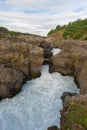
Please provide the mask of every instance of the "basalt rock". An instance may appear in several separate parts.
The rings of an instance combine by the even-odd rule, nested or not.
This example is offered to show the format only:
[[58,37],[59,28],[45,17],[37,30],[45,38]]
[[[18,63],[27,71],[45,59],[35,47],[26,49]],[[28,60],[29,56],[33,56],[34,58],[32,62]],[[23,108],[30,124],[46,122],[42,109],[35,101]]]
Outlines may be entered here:
[[0,98],[11,97],[13,96],[21,90],[22,85],[25,80],[38,77],[40,74],[41,67],[43,63],[44,59],[43,53],[43,49],[39,47],[35,47],[30,44],[26,42],[16,42],[8,40],[7,41],[2,39],[1,41],[0,39]]
[[52,48],[51,43],[48,41],[44,40],[40,42],[40,47],[43,48],[44,54],[44,58],[47,59],[51,58],[53,55],[52,50],[51,52]]
[[63,74],[64,75],[72,75],[74,70],[73,69],[73,64],[74,60],[70,52],[65,51],[61,51],[60,53],[52,57],[50,61],[51,61],[50,68],[50,72],[59,72]]
[[76,93],[64,92],[62,96],[61,97],[62,101],[64,102],[67,96],[72,97],[72,96],[76,96],[77,94]]
[[86,80],[87,74],[87,42],[79,41],[67,40],[63,42],[62,47],[62,51],[58,54],[54,56],[50,59],[50,72],[59,72],[63,74],[64,75],[69,75],[73,76],[76,82],[80,88],[82,94],[86,94],[87,92],[87,78]]
[[30,50],[32,50],[32,46],[27,44],[28,43],[17,43],[19,42],[15,43],[12,43],[4,41],[0,41],[0,64],[3,64],[8,67],[11,68],[18,70],[24,74],[24,75],[28,76],[29,68],[29,60]]
[[22,73],[18,71],[17,70],[2,66],[1,68],[0,66],[0,99],[7,97],[12,97],[13,96],[21,90],[21,87],[23,83],[24,78],[25,78],[23,74],[24,73]]
[[30,78],[35,78],[41,75],[41,67],[43,63],[44,58],[43,57],[43,49],[39,47],[37,47],[33,48],[30,52],[29,63],[30,61],[29,67],[30,65],[30,71],[29,72],[30,74]]
[[51,126],[50,128],[49,126],[47,130],[60,130],[56,127],[58,126]]
[[[39,47],[43,48],[44,54],[44,58],[50,58],[53,54],[51,51],[51,50],[53,47],[51,41],[46,39],[47,38],[40,37],[42,36],[30,35],[22,35],[24,34],[20,35],[17,37],[19,43],[20,39],[22,42],[25,42],[32,45],[32,47]],[[12,38],[11,37],[11,39],[12,39]],[[16,41],[17,41],[17,40],[16,39]]]
[[47,36],[47,40],[51,41],[51,45],[55,48],[61,48],[62,47],[62,43],[63,37],[62,38],[63,34],[63,30],[61,30],[57,32],[49,35]]

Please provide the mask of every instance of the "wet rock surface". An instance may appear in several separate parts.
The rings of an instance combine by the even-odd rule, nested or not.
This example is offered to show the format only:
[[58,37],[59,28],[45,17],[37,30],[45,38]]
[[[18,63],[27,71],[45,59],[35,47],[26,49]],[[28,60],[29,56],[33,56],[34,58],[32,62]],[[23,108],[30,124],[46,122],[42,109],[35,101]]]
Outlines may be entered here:
[[72,97],[72,96],[76,96],[78,94],[74,93],[64,92],[62,96],[61,97],[62,101],[64,102],[67,96]]
[[55,126],[51,126],[50,128],[49,126],[47,130],[60,130]]

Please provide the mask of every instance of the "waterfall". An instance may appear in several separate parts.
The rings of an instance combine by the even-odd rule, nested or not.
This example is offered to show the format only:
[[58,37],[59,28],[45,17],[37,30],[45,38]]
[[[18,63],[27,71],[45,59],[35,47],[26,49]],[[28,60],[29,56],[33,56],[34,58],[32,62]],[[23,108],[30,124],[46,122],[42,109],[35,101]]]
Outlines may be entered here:
[[[43,65],[41,71],[41,77],[34,79],[30,80],[32,81],[27,81],[26,84],[23,85],[22,90],[21,92],[14,97],[10,99],[8,99],[8,98],[1,101],[0,106],[0,130],[47,130],[48,126],[56,125],[56,126],[60,127],[60,112],[59,112],[62,108],[62,103],[61,99],[60,99],[64,91],[65,92],[79,92],[75,83],[73,77],[69,76],[63,76],[59,73],[56,72],[51,74],[49,72],[49,66],[47,65]],[[53,51],[55,51],[54,49]]]

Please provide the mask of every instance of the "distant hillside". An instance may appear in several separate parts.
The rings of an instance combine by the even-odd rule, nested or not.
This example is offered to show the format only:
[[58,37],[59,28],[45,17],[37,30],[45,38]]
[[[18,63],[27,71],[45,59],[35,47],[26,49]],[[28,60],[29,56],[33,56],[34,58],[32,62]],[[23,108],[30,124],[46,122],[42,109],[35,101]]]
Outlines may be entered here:
[[48,34],[48,36],[57,36],[58,33],[58,37],[61,32],[62,35],[60,36],[64,39],[78,39],[87,40],[87,19],[82,20],[80,19],[77,20],[73,22],[71,22],[67,25],[63,25],[63,26],[58,25],[55,29],[51,30]]
[[[18,32],[9,30],[8,29],[4,27],[0,27],[0,39],[6,38],[4,39],[11,37],[9,38],[16,37],[18,38],[19,35],[19,37],[22,36],[29,36],[33,37],[31,36],[36,37],[41,37],[43,36],[33,34],[27,33]],[[43,38],[45,38],[44,36]]]
[[31,35],[33,34],[23,33],[19,32],[11,31],[4,27],[0,27],[0,39],[8,37],[15,37],[21,35]]

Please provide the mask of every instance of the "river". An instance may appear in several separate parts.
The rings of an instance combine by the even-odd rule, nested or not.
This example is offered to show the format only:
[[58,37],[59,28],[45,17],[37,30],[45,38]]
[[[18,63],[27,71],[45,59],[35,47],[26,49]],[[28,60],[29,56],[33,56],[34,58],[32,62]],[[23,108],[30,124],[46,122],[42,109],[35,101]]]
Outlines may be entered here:
[[[38,78],[30,80],[32,81],[27,81],[26,84],[23,85],[22,90],[21,92],[14,97],[10,99],[8,99],[8,98],[1,101],[0,106],[0,130],[47,130],[48,126],[56,125],[56,126],[60,127],[60,111],[62,108],[62,102],[61,97],[64,91],[65,92],[79,92],[75,83],[73,77],[69,76],[63,76],[59,73],[55,72],[50,74],[49,71],[49,66],[47,65],[43,65],[41,71],[41,76]],[[54,54],[60,52],[55,49],[53,50]]]

